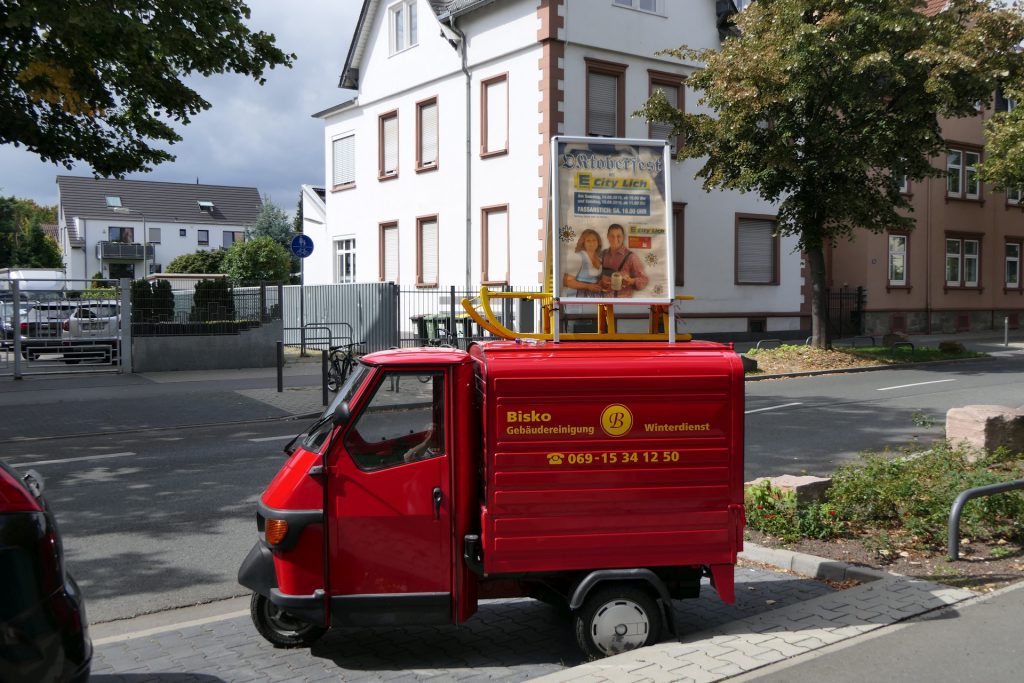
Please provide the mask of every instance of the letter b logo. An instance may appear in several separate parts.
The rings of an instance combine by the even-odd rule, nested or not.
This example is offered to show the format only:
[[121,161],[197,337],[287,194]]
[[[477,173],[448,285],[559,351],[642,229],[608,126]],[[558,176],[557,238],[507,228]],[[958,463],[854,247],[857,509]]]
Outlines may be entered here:
[[629,432],[632,426],[633,420],[632,414],[626,406],[619,404],[611,404],[604,409],[601,415],[601,425],[603,430],[610,436],[621,436]]

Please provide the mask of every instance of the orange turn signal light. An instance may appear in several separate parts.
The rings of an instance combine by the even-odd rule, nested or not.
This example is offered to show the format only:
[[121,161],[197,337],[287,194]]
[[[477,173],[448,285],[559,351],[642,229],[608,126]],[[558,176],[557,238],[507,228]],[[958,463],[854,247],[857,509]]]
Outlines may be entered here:
[[269,545],[278,545],[285,537],[288,530],[288,523],[286,520],[268,519],[265,526],[266,540]]

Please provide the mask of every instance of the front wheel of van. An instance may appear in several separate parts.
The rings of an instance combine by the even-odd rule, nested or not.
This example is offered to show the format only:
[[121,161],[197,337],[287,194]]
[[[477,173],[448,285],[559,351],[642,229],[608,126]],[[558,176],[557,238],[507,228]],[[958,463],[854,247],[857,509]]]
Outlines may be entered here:
[[290,648],[310,645],[322,636],[328,630],[324,627],[309,623],[296,618],[271,603],[267,597],[253,593],[250,605],[251,618],[258,632],[276,647]]
[[634,585],[611,585],[595,588],[575,615],[574,620],[575,632],[578,645],[589,658],[595,659],[614,655],[658,642],[661,630],[662,616],[657,600],[648,592]]

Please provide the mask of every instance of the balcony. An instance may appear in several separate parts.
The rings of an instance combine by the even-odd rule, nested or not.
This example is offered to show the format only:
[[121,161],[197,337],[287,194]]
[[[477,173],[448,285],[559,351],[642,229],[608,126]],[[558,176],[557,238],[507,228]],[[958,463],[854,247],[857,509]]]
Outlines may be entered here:
[[153,258],[155,248],[151,245],[145,245],[138,243],[132,243],[101,241],[96,244],[96,258],[102,260],[134,260],[138,261],[147,260]]

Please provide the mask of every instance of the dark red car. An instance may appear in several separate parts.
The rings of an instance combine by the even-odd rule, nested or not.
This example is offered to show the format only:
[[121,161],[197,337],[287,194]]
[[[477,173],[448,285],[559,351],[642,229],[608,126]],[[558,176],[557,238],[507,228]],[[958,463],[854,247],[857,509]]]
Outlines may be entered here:
[[92,654],[83,598],[75,581],[65,569],[62,544],[55,520],[42,495],[43,479],[33,471],[19,473],[0,460],[0,679],[5,683],[41,683],[86,681],[89,676]]

